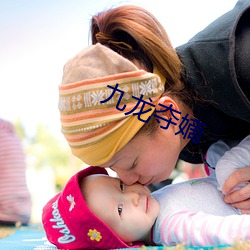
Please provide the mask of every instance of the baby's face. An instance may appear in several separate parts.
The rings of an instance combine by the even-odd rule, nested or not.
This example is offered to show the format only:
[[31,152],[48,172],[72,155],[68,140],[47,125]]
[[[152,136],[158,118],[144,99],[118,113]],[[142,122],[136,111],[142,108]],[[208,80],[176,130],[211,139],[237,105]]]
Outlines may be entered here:
[[154,223],[159,213],[159,203],[150,195],[150,191],[145,187],[137,183],[130,186],[123,184],[120,179],[102,175],[93,175],[85,178],[85,185],[88,195],[88,205],[92,212],[113,230],[124,242],[128,243],[141,240],[144,240]]

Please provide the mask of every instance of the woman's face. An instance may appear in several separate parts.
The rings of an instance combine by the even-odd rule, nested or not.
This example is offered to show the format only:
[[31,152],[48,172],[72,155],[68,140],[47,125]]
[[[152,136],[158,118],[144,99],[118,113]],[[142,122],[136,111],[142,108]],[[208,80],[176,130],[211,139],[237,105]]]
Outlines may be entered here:
[[115,171],[124,183],[128,185],[138,182],[144,185],[148,185],[152,183],[156,183],[167,179],[170,175],[176,164],[179,154],[182,149],[181,140],[179,136],[175,134],[174,126],[170,126],[167,130],[160,128],[157,130],[154,136],[143,134],[137,136],[133,139],[124,147],[114,155],[112,159],[106,163],[101,165],[101,167],[109,168]]

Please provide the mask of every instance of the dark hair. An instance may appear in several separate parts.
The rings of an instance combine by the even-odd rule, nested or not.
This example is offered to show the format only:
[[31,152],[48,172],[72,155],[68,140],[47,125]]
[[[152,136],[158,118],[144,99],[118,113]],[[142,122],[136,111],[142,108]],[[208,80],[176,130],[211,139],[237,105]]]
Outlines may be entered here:
[[[166,79],[165,86],[165,94],[174,97],[182,104],[190,106],[193,97],[188,88],[181,80],[181,74],[182,64],[175,50],[172,45],[164,28],[154,16],[149,12],[141,7],[126,5],[98,13],[99,14],[93,16],[91,22],[91,36],[93,44],[100,43],[115,51],[124,57],[132,61],[137,61],[139,64],[144,66],[145,70],[152,72],[155,67]],[[149,122],[145,123],[141,130],[150,134],[158,127],[152,116]]]

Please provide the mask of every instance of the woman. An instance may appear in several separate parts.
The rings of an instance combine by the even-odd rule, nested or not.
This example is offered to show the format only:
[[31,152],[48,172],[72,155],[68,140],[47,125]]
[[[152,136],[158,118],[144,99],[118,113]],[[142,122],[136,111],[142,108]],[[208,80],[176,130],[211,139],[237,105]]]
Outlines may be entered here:
[[[117,172],[121,179],[128,185],[137,182],[147,185],[161,181],[169,177],[179,157],[184,160],[195,163],[202,163],[208,147],[219,139],[242,139],[250,133],[250,107],[249,98],[250,94],[249,79],[250,51],[249,47],[250,29],[250,0],[238,2],[234,9],[218,19],[186,44],[174,50],[163,27],[150,13],[143,9],[133,6],[123,6],[100,13],[92,18],[91,28],[92,42],[97,45],[82,52],[67,63],[64,69],[64,75],[62,84],[60,88],[60,106],[62,126],[62,130],[72,149],[73,153],[89,165],[97,165],[110,168]],[[130,98],[128,102],[123,97],[126,91],[125,86],[121,85],[119,91],[111,80],[119,81],[124,78],[123,72],[129,72],[130,81],[139,81],[143,76],[145,80],[140,86],[147,95],[147,105],[151,106],[149,119],[139,119],[135,120],[133,115],[128,118],[129,110],[124,108],[131,107]],[[225,201],[241,209],[250,209],[250,202],[249,198],[250,184],[244,188],[225,197]],[[250,166],[237,171],[228,178],[224,188],[228,194],[239,182],[250,180]],[[159,93],[160,85],[155,89],[151,88],[145,92],[145,87],[155,75],[160,77],[161,83],[165,83],[164,92]],[[107,93],[112,94],[112,90],[121,93],[115,99],[128,106],[120,106],[115,102],[107,101],[106,109],[99,109],[107,97]],[[100,85],[100,96],[93,92],[81,96],[80,90],[92,88],[97,80]],[[187,123],[191,122],[192,131],[187,135]],[[92,107],[93,98],[100,101]],[[68,100],[73,109],[68,111]],[[202,125],[197,133],[197,123]],[[115,106],[120,112],[114,114]],[[132,77],[131,72],[136,72],[136,76]],[[101,118],[103,123],[97,123]],[[109,111],[110,117],[106,117]],[[145,72],[152,74],[148,76]],[[151,82],[151,87],[155,85]]]

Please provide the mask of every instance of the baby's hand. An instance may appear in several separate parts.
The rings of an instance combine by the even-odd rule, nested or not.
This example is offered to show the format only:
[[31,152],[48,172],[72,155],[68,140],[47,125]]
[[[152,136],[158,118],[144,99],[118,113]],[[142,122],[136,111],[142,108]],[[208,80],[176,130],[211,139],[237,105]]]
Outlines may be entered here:
[[[240,209],[241,213],[248,214],[250,214],[250,181],[249,183],[250,177],[250,166],[243,168],[241,168],[232,173],[224,183],[222,191],[225,196],[224,200],[225,202],[230,204],[234,207]],[[232,192],[232,191],[235,187],[244,184],[242,183],[246,184],[244,186],[237,190]]]

